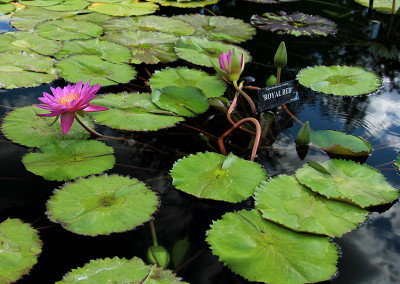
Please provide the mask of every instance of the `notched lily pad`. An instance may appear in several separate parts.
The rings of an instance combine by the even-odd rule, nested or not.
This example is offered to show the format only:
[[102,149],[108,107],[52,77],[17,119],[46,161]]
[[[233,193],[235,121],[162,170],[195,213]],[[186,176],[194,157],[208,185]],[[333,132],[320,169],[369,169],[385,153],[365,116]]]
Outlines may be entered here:
[[276,13],[265,13],[261,15],[253,15],[251,18],[251,24],[261,29],[279,34],[288,34],[296,36],[309,36],[313,37],[318,36],[326,36],[330,34],[334,34],[337,30],[336,25],[333,21],[317,16],[305,14],[300,12],[288,13],[281,11]]
[[135,257],[129,260],[122,258],[115,257],[111,259],[111,258],[92,260],[81,268],[74,269],[65,275],[62,280],[55,283],[60,284],[85,282],[98,283],[153,283],[171,283],[169,284],[180,283],[184,284],[187,282],[180,281],[180,279],[171,271],[155,265],[147,265],[139,258]]
[[330,199],[337,199],[355,204],[363,208],[392,202],[400,196],[399,191],[391,186],[380,172],[364,164],[360,164],[355,162],[337,159],[328,160],[321,164],[330,174],[325,174],[320,171],[318,171],[306,164],[295,173],[296,177],[300,183],[308,187],[313,191],[323,195]]
[[315,131],[311,132],[311,142],[316,145],[329,154],[339,155],[344,156],[366,156],[372,152],[372,145],[367,141],[357,136],[338,131],[330,130],[323,130],[321,131]]
[[236,203],[244,200],[253,195],[255,189],[266,177],[266,173],[259,164],[239,158],[231,153],[227,156],[215,153],[207,152],[203,153],[197,153],[176,161],[170,173],[173,180],[173,184],[177,189],[200,198],[219,200]]
[[237,43],[251,39],[256,32],[254,28],[249,24],[246,23],[239,19],[229,17],[219,16],[209,16],[198,14],[192,14],[188,15],[180,15],[173,17],[183,21],[196,27],[196,32],[193,36],[200,37],[204,37],[208,39],[217,41],[219,40],[233,43]]
[[213,254],[218,256],[220,261],[234,272],[251,281],[261,282],[273,284],[290,283],[294,284],[313,283],[328,280],[334,275],[337,270],[336,266],[339,254],[334,243],[330,242],[329,238],[312,234],[298,233],[263,219],[260,213],[256,210],[247,211],[243,210],[224,214],[221,219],[213,222],[211,229],[206,232],[207,236],[206,240],[210,245]]
[[355,229],[366,220],[369,212],[358,207],[341,201],[331,200],[313,192],[300,184],[294,176],[281,175],[260,184],[262,185],[256,189],[255,196],[256,205],[255,208],[261,211],[263,217],[277,223],[294,230],[315,233],[335,237],[341,237],[342,235]]
[[315,91],[340,96],[354,96],[368,94],[376,92],[380,88],[382,81],[376,74],[361,67],[341,66],[316,66],[314,67],[309,67],[300,71],[297,75],[297,81],[304,86],[310,88]]
[[38,236],[38,232],[27,224],[17,219],[8,219],[1,223],[0,224],[0,283],[8,284],[9,283],[13,283],[29,272],[32,267],[37,263],[37,259],[42,250],[42,243]]
[[[54,121],[54,117],[47,117],[37,116],[37,114],[41,114],[48,113],[48,111],[34,106],[30,106],[17,108],[7,114],[2,123],[1,130],[6,137],[16,143],[29,147],[39,147],[45,144],[65,139],[82,139],[89,138],[90,134],[82,126],[77,123],[73,123],[71,128],[66,135],[63,135],[61,128],[60,121],[59,120],[51,126],[48,126]],[[87,116],[81,120],[93,130],[94,126],[93,121]]]
[[187,67],[179,67],[175,68],[168,68],[155,72],[150,79],[149,84],[153,90],[158,89],[162,89],[168,86],[191,87],[195,87],[201,89],[203,93],[207,98],[218,97],[223,96],[225,92],[226,88],[226,84],[219,78],[215,76],[211,76],[204,72],[199,70],[186,68]]
[[140,2],[136,0],[126,0],[116,3],[92,3],[87,9],[100,13],[115,16],[138,16],[142,15],[151,14],[155,12],[159,8],[156,4],[149,2]]
[[66,12],[69,11],[77,11],[85,9],[90,3],[90,2],[83,0],[66,0],[68,1],[64,1],[56,5],[48,6],[44,7],[44,9],[54,11]]
[[[40,7],[29,6],[23,9],[18,10],[13,14],[10,20],[12,26],[18,29],[23,30],[32,30],[39,23],[46,20],[58,19],[62,17],[67,13],[64,12],[50,11]],[[32,2],[37,2],[35,1],[29,1]]]
[[217,3],[219,0],[170,0],[150,0],[148,1],[158,3],[162,6],[169,6],[181,8],[193,8],[202,7],[213,4]]
[[155,212],[158,208],[158,198],[156,194],[147,188],[145,184],[137,179],[115,175],[103,175],[80,179],[66,184],[54,193],[47,202],[47,214],[50,220],[54,222],[59,223],[66,229],[78,234],[93,236],[102,235],[130,230],[150,220]]
[[28,153],[23,157],[22,162],[27,170],[48,180],[64,181],[74,179],[78,177],[84,177],[93,174],[99,174],[106,170],[111,169],[115,162],[114,152],[113,148],[107,146],[103,143],[98,141],[76,140],[63,140],[42,146],[40,149],[41,152]]
[[179,122],[184,120],[184,118],[177,116],[170,112],[161,109],[151,101],[151,94],[145,93],[121,93],[117,94],[109,94],[98,97],[93,100],[93,104],[104,106],[109,108],[109,110],[102,112],[94,112],[89,114],[94,118],[96,123],[102,124],[117,129],[135,131],[155,131],[164,128],[172,127]]

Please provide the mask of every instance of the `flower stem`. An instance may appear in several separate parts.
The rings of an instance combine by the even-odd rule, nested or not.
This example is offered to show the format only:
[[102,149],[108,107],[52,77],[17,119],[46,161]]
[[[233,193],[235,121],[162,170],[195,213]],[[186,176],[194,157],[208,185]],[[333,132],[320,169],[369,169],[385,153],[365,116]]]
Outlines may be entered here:
[[49,127],[50,127],[59,119],[59,115],[57,115],[54,120],[50,125],[49,123]]
[[236,90],[242,95],[243,95],[248,102],[251,108],[251,110],[254,116],[255,115],[257,114],[257,111],[253,101],[252,100],[242,89],[238,87],[237,82],[238,81],[234,81],[233,84]]
[[261,135],[261,127],[259,121],[254,118],[244,118],[238,122],[234,125],[227,131],[218,138],[218,144],[223,155],[228,155],[224,146],[223,139],[228,135],[235,129],[239,127],[244,123],[248,122],[252,122],[255,124],[256,128],[256,135],[255,140],[252,151],[251,157],[251,161],[254,161],[258,147]]
[[151,219],[150,224],[150,228],[153,242],[153,246],[158,246],[158,244],[155,230],[154,223]]
[[97,132],[89,127],[80,119],[78,115],[75,115],[75,118],[82,127],[86,130],[93,135],[101,137],[106,137],[101,134]]
[[281,79],[281,68],[277,68],[277,75],[276,84],[279,84]]

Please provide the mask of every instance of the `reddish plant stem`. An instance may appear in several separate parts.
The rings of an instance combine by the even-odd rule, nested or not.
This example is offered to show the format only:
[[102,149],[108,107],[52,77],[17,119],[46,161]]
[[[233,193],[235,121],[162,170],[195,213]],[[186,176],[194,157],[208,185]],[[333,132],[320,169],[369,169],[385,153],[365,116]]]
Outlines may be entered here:
[[228,135],[234,130],[244,123],[249,122],[253,122],[256,127],[256,136],[252,151],[251,157],[251,161],[254,161],[258,147],[261,136],[261,127],[258,121],[254,118],[245,118],[236,123],[228,130],[218,138],[218,144],[223,155],[228,155],[224,146],[223,139]]
[[241,88],[239,88],[236,81],[234,81],[233,84],[236,90],[246,99],[249,104],[251,108],[251,110],[254,116],[255,115],[257,114],[257,111],[253,101],[252,100]]

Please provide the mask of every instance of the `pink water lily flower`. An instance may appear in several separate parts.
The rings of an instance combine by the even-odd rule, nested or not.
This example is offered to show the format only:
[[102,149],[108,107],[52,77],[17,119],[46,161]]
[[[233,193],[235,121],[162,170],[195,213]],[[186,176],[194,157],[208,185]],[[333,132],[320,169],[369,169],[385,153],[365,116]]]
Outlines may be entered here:
[[90,101],[94,98],[96,93],[101,87],[101,86],[97,84],[89,87],[90,80],[82,88],[83,81],[81,81],[75,85],[68,85],[63,88],[58,87],[55,89],[50,86],[53,96],[44,91],[42,97],[37,98],[46,105],[35,105],[40,108],[50,110],[50,113],[46,114],[36,114],[40,116],[50,117],[55,116],[60,116],[61,122],[61,127],[64,135],[68,132],[72,125],[75,118],[75,112],[82,111],[89,112],[109,110],[107,107],[89,104]]
[[227,55],[225,52],[222,52],[222,55],[219,55],[219,68],[212,60],[211,63],[214,68],[220,75],[233,82],[239,80],[239,78],[244,69],[244,54],[239,55],[235,49],[232,50],[231,49]]

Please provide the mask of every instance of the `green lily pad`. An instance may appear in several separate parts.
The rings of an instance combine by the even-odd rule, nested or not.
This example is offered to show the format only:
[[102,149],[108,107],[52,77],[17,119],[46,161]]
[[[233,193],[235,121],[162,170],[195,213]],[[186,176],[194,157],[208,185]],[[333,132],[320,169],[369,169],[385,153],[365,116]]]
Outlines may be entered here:
[[330,242],[329,238],[312,234],[298,233],[263,219],[260,213],[255,210],[247,211],[242,211],[224,214],[220,220],[213,222],[211,229],[207,231],[206,241],[210,244],[213,254],[218,256],[220,260],[234,272],[240,275],[248,280],[273,284],[289,283],[294,284],[311,283],[328,280],[334,275],[337,269],[336,265],[339,254],[334,243]]
[[299,1],[297,0],[247,0],[247,1],[259,3],[268,4],[274,4],[281,3],[290,2]]
[[54,61],[52,58],[43,56],[35,53],[25,52],[21,53],[11,52],[0,53],[0,88],[12,89],[14,88],[31,87],[40,85],[44,83],[48,83],[56,79],[54,65]]
[[104,22],[112,18],[112,16],[110,15],[102,14],[95,12],[90,11],[86,9],[85,11],[88,13],[80,14],[76,14],[72,16],[68,16],[71,18],[76,20],[89,22],[102,26]]
[[176,161],[170,173],[173,180],[173,184],[177,189],[200,198],[212,199],[230,202],[239,202],[244,200],[253,195],[255,189],[266,177],[266,173],[259,164],[239,158],[231,153],[227,156],[215,153],[206,152],[204,153],[197,153]]
[[217,41],[219,40],[233,43],[237,43],[251,39],[255,33],[255,28],[239,19],[229,17],[219,16],[209,16],[198,14],[192,14],[188,15],[180,15],[173,17],[183,21],[196,27],[196,32],[193,36],[200,37],[204,37],[208,39]]
[[44,55],[52,55],[61,48],[61,43],[53,40],[46,39],[34,33],[21,31],[11,32],[0,34],[0,52],[18,52],[25,51],[35,52]]
[[363,208],[371,206],[389,203],[395,200],[400,196],[399,191],[391,186],[380,172],[366,165],[360,164],[355,162],[337,159],[328,160],[321,164],[331,175],[318,171],[306,164],[296,172],[296,178],[304,185],[308,187],[315,192],[323,195],[330,199],[337,199],[355,204]]
[[159,90],[154,90],[152,94],[152,101],[158,106],[163,109],[168,110],[181,116],[194,117],[205,112],[209,108],[209,104],[206,97],[199,88],[191,87],[187,87],[169,86]]
[[102,59],[106,60],[113,63],[125,63],[131,60],[131,55],[130,51],[127,47],[111,42],[94,38],[96,39],[82,40],[73,40],[64,42],[63,46],[60,51],[55,54],[55,58],[65,57],[69,55],[78,54],[95,55]]
[[149,31],[162,32],[179,36],[184,36],[193,35],[196,29],[192,24],[186,23],[183,21],[172,18],[159,16],[150,15],[150,16],[131,17],[115,18],[109,20],[104,23],[103,26],[104,31],[107,33],[124,30],[137,31],[135,30]]
[[336,33],[337,30],[336,25],[333,21],[317,16],[305,14],[300,12],[288,13],[282,11],[275,13],[265,13],[261,15],[253,15],[251,18],[251,24],[261,29],[279,34],[288,34],[296,36],[309,36],[313,37],[320,36],[325,36]]
[[361,67],[339,66],[317,66],[315,67],[309,67],[300,71],[297,75],[297,81],[304,86],[310,88],[315,91],[340,96],[354,96],[372,93],[378,90],[382,83],[381,79],[376,74]]
[[227,55],[234,47],[236,49],[239,55],[244,54],[244,61],[245,63],[249,62],[251,58],[249,53],[245,50],[240,47],[234,45],[221,43],[216,41],[210,41],[204,38],[192,37],[181,37],[176,43],[175,49],[176,53],[180,58],[195,64],[203,66],[212,67],[211,60],[215,61],[219,67],[218,58],[224,51]]
[[[374,9],[380,12],[387,13],[391,13],[392,11],[393,0],[374,0],[373,3],[373,9]],[[366,7],[369,7],[369,0],[356,0],[356,2]],[[396,0],[394,12],[398,11],[400,7],[400,2]]]
[[107,34],[104,38],[107,40],[115,42],[126,46],[131,50],[132,58],[131,63],[136,64],[144,63],[148,64],[165,63],[172,62],[178,59],[174,50],[175,42],[179,39],[174,35],[158,32],[137,30],[139,31],[121,30],[123,31]]
[[220,0],[188,0],[184,1],[180,0],[149,0],[150,2],[154,2],[159,4],[162,6],[169,6],[181,8],[192,8],[203,7],[205,6],[214,4],[218,2]]
[[359,137],[349,134],[344,133],[339,131],[329,130],[324,130],[322,131],[315,131],[311,132],[311,142],[319,147],[326,152],[331,154],[349,156],[366,156],[372,152],[372,145],[367,141]]
[[158,89],[162,89],[168,86],[174,86],[187,87],[185,86],[195,87],[201,89],[203,93],[207,98],[218,97],[223,96],[226,90],[226,85],[220,78],[215,76],[211,76],[204,72],[199,70],[186,68],[187,67],[179,67],[177,68],[168,68],[155,72],[150,79],[149,84],[153,90]]
[[42,242],[39,238],[37,231],[25,223],[17,219],[8,219],[1,223],[0,224],[0,283],[13,283],[29,272],[32,267],[37,263],[37,258],[41,251]]
[[65,0],[19,0],[18,3],[29,6],[34,6],[41,7],[52,6],[63,2]]
[[66,229],[78,234],[94,236],[126,231],[131,230],[140,225],[150,220],[152,216],[158,209],[158,198],[156,194],[147,188],[145,184],[136,179],[114,175],[100,175],[78,180],[66,184],[54,193],[47,202],[47,215],[52,222],[60,223]]
[[90,3],[90,2],[83,0],[68,0],[56,5],[48,6],[44,7],[44,9],[54,11],[66,12],[67,11],[76,11],[85,9]]
[[115,64],[102,59],[94,55],[72,55],[59,61],[56,65],[60,76],[71,82],[76,83],[82,80],[85,82],[90,80],[91,84],[97,84],[104,86],[116,85],[120,83],[127,83],[133,79],[137,73],[133,67],[127,64]]
[[335,237],[341,237],[342,235],[355,229],[366,220],[369,212],[358,207],[344,202],[328,199],[311,191],[300,184],[294,176],[281,175],[267,181],[263,181],[260,187],[257,188],[255,193],[256,209],[260,210],[264,218],[271,220],[296,231],[301,231],[315,233]]
[[59,40],[83,39],[87,39],[99,36],[103,33],[103,29],[98,25],[89,22],[79,21],[72,19],[59,19],[57,20],[48,20],[38,24],[35,28],[36,32],[41,36],[45,38]]
[[156,4],[148,2],[140,2],[136,0],[126,0],[116,3],[94,3],[89,6],[88,9],[99,13],[115,16],[133,16],[131,15],[138,16],[143,15],[150,14],[154,13],[159,8]]
[[27,170],[48,180],[64,181],[74,179],[78,177],[84,177],[93,174],[98,174],[104,171],[112,168],[115,162],[114,152],[113,148],[107,146],[103,143],[98,141],[76,140],[64,140],[44,145],[40,149],[41,152],[29,153],[23,157],[22,162]]
[[29,6],[23,9],[16,11],[12,16],[10,20],[12,26],[18,29],[23,30],[33,30],[35,26],[39,23],[43,21],[48,20],[58,19],[64,16],[67,13],[63,12],[50,11],[40,7]]
[[10,4],[0,4],[0,14],[2,14],[6,15],[11,13],[15,11],[16,7],[14,5]]
[[184,284],[187,282],[183,282],[171,271],[155,265],[147,265],[139,258],[135,257],[129,260],[122,258],[115,257],[111,258],[92,260],[81,268],[74,269],[65,275],[61,281],[55,283],[59,284],[72,283],[96,283],[100,284],[111,283],[132,283],[155,284],[168,284],[180,283]]
[[151,100],[151,95],[146,93],[141,94],[137,93],[121,93],[117,94],[112,94],[104,95],[96,98],[91,102],[94,104],[104,106],[110,108],[105,112],[94,112],[89,114],[94,118],[96,123],[106,125],[112,128],[124,130],[137,131],[155,131],[164,128],[172,127],[177,123],[185,120],[182,117],[176,116],[169,112],[161,109],[154,104]]
[[[73,123],[71,128],[66,135],[63,135],[61,128],[60,122],[59,120],[51,126],[48,126],[54,121],[54,117],[43,117],[35,115],[40,114],[48,113],[48,111],[37,107],[33,105],[33,106],[20,107],[8,113],[4,119],[1,128],[3,134],[9,139],[16,143],[29,147],[39,147],[45,144],[50,143],[64,139],[82,139],[89,138],[90,134],[78,123]],[[90,118],[86,117],[81,119],[91,128],[94,128],[94,123]]]

